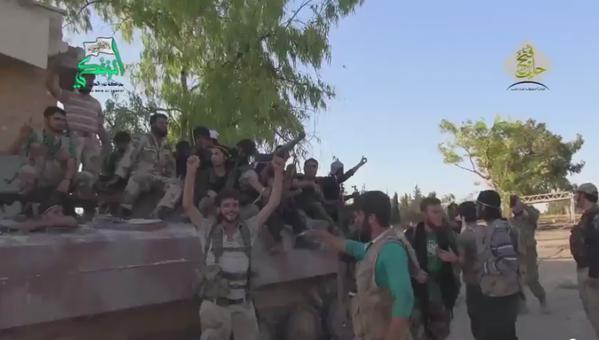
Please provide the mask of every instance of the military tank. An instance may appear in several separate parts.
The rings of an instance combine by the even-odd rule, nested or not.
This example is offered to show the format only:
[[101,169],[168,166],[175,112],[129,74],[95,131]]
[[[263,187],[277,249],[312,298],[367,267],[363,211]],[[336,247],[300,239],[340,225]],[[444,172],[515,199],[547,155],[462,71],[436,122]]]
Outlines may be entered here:
[[[0,229],[0,307],[0,339],[188,339],[199,339],[200,333],[198,314],[199,301],[196,295],[198,273],[203,269],[202,252],[199,239],[193,226],[186,223],[136,219],[125,221],[95,220],[83,223],[76,229],[56,229],[27,233],[11,231],[5,220],[0,222],[6,228]],[[346,314],[339,302],[337,273],[339,266],[336,256],[328,251],[292,248],[293,238],[291,230],[283,230],[283,251],[273,255],[269,251],[268,240],[261,234],[254,247],[252,266],[252,292],[262,332],[260,339],[351,339],[350,328],[345,319]],[[327,222],[309,219],[309,227],[323,228]]]

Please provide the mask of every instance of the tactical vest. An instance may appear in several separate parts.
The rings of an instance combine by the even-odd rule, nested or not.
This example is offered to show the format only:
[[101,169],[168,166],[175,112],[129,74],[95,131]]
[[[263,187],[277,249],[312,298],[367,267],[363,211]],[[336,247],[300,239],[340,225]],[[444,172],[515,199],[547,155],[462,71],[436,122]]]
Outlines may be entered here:
[[247,284],[246,291],[248,289],[251,270],[251,233],[248,227],[242,223],[239,227],[239,229],[244,247],[243,251],[248,258],[249,266],[247,272],[243,277],[238,277],[237,273],[230,273],[223,271],[220,265],[220,259],[224,253],[231,250],[224,246],[224,231],[217,221],[210,229],[204,249],[204,262],[207,258],[208,252],[211,251],[214,257],[214,264],[206,265],[202,271],[199,279],[200,281],[199,294],[201,298],[208,299],[212,299],[227,296],[232,288],[231,283],[234,280],[247,279]]
[[[353,306],[353,313],[354,330],[356,337],[363,340],[378,340],[383,339],[386,331],[391,321],[393,298],[389,289],[385,289],[378,287],[375,281],[375,267],[378,256],[383,246],[391,241],[405,247],[392,228],[384,232],[384,235],[369,247],[365,256],[356,266],[356,279],[357,289],[356,302]],[[410,339],[409,332],[399,339],[404,340]],[[403,264],[408,266],[408,263]]]
[[576,262],[578,268],[585,268],[589,266],[588,250],[590,238],[594,236],[592,231],[595,227],[588,224],[594,224],[599,226],[599,207],[595,207],[587,213],[583,215],[579,224],[572,229],[570,239],[570,248],[572,255]]

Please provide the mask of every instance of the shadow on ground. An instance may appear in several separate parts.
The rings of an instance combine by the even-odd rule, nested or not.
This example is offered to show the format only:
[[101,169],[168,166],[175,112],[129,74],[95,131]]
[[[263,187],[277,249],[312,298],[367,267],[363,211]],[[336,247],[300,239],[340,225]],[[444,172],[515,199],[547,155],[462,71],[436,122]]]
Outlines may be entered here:
[[[519,317],[517,326],[519,339],[524,340],[589,340],[596,339],[584,312],[579,297],[576,282],[576,267],[574,261],[570,259],[542,259],[540,265],[541,283],[547,291],[551,314],[547,315],[541,313],[537,301],[528,290],[526,292],[529,312]],[[469,321],[466,311],[463,292],[462,292],[452,325],[452,333],[449,340],[473,340],[469,328]]]

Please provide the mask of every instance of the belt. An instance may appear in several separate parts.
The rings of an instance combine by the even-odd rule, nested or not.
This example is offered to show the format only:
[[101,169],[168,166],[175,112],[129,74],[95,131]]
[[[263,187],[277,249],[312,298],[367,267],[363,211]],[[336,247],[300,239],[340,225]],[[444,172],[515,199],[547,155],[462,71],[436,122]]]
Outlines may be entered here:
[[244,298],[238,299],[218,298],[214,299],[211,301],[220,306],[225,306],[241,304],[246,302],[248,300]]

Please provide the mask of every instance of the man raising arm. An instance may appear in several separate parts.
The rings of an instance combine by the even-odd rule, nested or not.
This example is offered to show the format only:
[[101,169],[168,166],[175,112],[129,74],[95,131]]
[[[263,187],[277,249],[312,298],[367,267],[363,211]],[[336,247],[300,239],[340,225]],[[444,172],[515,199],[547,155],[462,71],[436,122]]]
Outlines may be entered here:
[[365,243],[339,238],[321,230],[310,230],[306,234],[322,241],[338,251],[343,251],[350,254],[359,261],[356,270],[358,312],[353,315],[356,337],[368,340],[403,340],[409,338],[409,319],[413,308],[414,300],[410,279],[408,255],[405,247],[398,237],[396,231],[389,227],[390,211],[390,201],[388,196],[381,192],[373,191],[362,195],[359,209],[363,212],[365,218],[362,226],[373,241]]
[[206,268],[217,269],[223,276],[205,279],[204,287],[211,286],[220,288],[215,290],[204,289],[199,313],[201,322],[202,334],[211,339],[229,339],[232,333],[236,340],[258,340],[258,327],[253,303],[248,293],[251,262],[251,250],[254,240],[266,221],[279,204],[282,190],[284,160],[278,157],[273,158],[273,166],[275,174],[272,193],[268,201],[256,216],[246,220],[240,219],[239,196],[237,192],[225,189],[216,197],[217,215],[216,220],[206,219],[195,206],[193,201],[196,174],[201,163],[197,156],[190,156],[188,160],[183,195],[183,207],[186,214],[199,231],[205,253],[204,257]]

